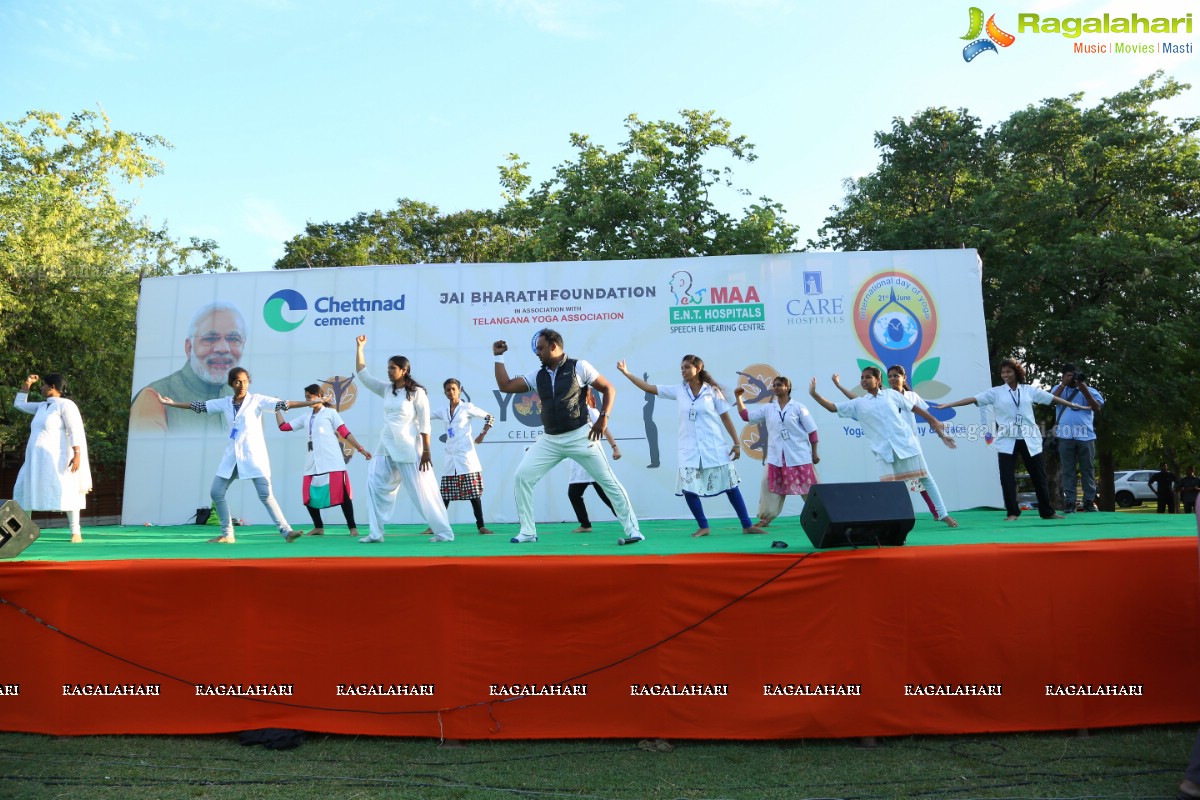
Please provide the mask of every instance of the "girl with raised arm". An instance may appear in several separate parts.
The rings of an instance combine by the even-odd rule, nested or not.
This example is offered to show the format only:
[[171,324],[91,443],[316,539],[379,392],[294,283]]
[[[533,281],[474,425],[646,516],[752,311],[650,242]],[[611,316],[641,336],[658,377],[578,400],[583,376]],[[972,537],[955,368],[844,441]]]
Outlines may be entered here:
[[[876,458],[881,481],[902,481],[917,480],[929,494],[935,508],[935,518],[954,529],[959,524],[949,515],[936,484],[929,472],[919,443],[907,418],[914,414],[923,418],[948,448],[954,449],[957,445],[945,432],[943,424],[899,391],[882,386],[882,373],[878,368],[871,366],[863,369],[859,379],[864,395],[835,404],[818,394],[816,377],[812,378],[809,391],[814,400],[828,411],[859,422]],[[839,386],[839,377],[835,372],[833,382]]]
[[370,534],[358,540],[363,543],[383,542],[386,522],[394,512],[400,486],[404,486],[412,503],[417,507],[432,531],[431,542],[453,541],[454,534],[439,494],[432,467],[430,436],[431,429],[428,397],[423,386],[412,378],[410,360],[403,356],[392,356],[387,362],[387,381],[376,379],[367,371],[364,350],[367,337],[361,334],[356,340],[356,372],[360,385],[383,398],[384,425],[376,452],[368,471]]

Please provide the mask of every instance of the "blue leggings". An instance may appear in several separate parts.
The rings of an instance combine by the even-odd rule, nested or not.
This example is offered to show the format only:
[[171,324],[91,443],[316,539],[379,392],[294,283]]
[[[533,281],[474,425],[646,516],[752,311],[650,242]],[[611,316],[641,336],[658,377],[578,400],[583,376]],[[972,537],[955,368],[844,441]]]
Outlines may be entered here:
[[[751,527],[752,523],[739,487],[733,487],[725,492],[741,523],[743,528]],[[684,497],[690,510],[695,518],[700,528],[708,528],[709,524],[703,509],[700,497],[694,493],[684,492]]]

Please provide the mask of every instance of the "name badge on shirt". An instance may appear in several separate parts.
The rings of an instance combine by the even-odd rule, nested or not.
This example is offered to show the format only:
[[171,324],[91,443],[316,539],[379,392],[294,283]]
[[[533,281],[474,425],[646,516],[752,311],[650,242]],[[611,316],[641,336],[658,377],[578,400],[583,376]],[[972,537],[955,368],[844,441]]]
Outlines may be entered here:
[[790,432],[785,429],[781,431],[781,438],[785,440],[790,440]]
[[455,436],[455,432],[453,428],[448,428],[447,431],[447,435],[449,438],[453,438]]
[[232,427],[230,433],[230,439],[232,440],[237,438],[238,432],[238,427]]
[[689,421],[696,421],[697,417],[697,413],[696,409],[692,408],[693,409],[689,409],[688,416]]

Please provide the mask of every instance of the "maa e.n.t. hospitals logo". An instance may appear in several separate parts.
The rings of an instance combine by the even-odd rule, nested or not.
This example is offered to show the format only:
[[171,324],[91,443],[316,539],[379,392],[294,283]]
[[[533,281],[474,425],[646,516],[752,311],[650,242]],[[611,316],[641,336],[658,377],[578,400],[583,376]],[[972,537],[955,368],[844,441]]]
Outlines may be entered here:
[[[999,52],[997,46],[1007,48],[1015,42],[1015,37],[1000,28],[995,21],[995,14],[988,17],[985,25],[984,18],[984,13],[979,7],[969,7],[969,30],[961,39],[971,41],[963,48],[963,57],[965,62],[970,62],[984,52]],[[986,36],[980,37],[985,32]]]
[[289,319],[285,311],[291,314],[307,311],[308,305],[303,295],[293,289],[282,289],[271,295],[263,305],[263,318],[267,325],[272,329],[279,332],[290,332],[300,326],[304,321],[307,315],[303,313],[296,319]]
[[669,311],[669,325],[672,333],[726,333],[740,331],[765,330],[765,309],[756,286],[752,284],[730,284],[700,287],[688,270],[677,270],[671,275],[668,285],[672,295],[672,304]]
[[[859,367],[876,366],[886,375],[889,368],[898,365],[905,370],[908,385],[928,401],[948,395],[950,387],[935,380],[940,366],[940,358],[929,356],[937,337],[939,320],[936,305],[931,295],[917,279],[905,273],[889,271],[874,275],[864,283],[857,294],[853,308],[853,322],[856,335],[863,348],[877,360],[859,359]],[[955,416],[953,409],[930,409],[936,418],[945,420]]]

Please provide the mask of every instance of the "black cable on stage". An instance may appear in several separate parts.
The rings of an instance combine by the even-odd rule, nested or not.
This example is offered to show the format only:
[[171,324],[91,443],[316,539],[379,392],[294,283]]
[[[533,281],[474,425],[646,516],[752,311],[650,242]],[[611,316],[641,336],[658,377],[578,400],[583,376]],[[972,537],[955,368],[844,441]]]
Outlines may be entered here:
[[[239,699],[264,704],[311,711],[378,716],[402,716],[437,715],[440,721],[440,715],[488,706],[490,716],[499,731],[499,723],[490,710],[498,704],[530,699],[528,695],[484,700],[446,708],[418,710],[393,710],[355,709],[310,705],[250,695],[225,695],[225,699]],[[815,553],[809,552],[795,559],[782,570],[705,615],[698,620],[663,638],[634,652],[608,663],[556,682],[547,682],[546,685],[562,686],[585,677],[608,670],[662,646],[695,629],[781,578]],[[193,681],[153,668],[111,652],[67,632],[0,595],[0,606],[7,606],[49,630],[79,645],[112,659],[180,684],[194,687],[205,683]]]

